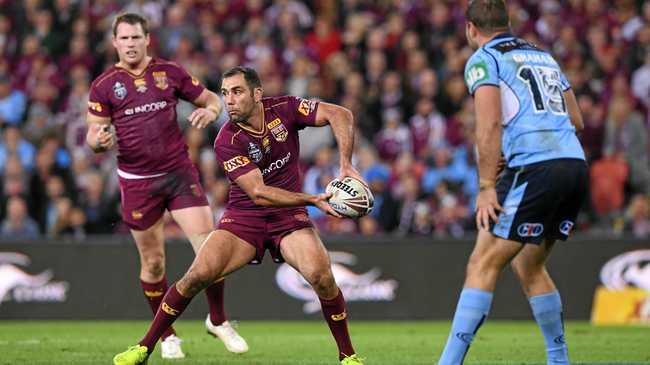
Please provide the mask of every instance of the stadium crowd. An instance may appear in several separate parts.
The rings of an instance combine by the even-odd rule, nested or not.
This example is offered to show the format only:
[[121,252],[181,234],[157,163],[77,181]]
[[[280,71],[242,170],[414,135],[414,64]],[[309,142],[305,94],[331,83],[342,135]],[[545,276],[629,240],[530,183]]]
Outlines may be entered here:
[[[96,155],[85,145],[87,101],[90,82],[116,60],[109,29],[114,16],[123,11],[138,12],[150,19],[151,54],[178,62],[213,91],[219,90],[221,72],[241,63],[258,69],[266,96],[288,94],[334,102],[353,110],[358,127],[355,161],[376,195],[373,214],[358,221],[328,218],[315,209],[309,212],[322,232],[330,234],[454,236],[474,234],[473,201],[478,189],[473,138],[473,104],[464,83],[464,64],[472,52],[464,38],[464,1],[440,0],[342,0],[334,1],[196,0],[160,1],[76,0],[0,0],[0,175],[0,238],[67,237],[78,241],[90,234],[128,233],[119,215],[120,194],[115,167],[115,151]],[[576,93],[587,126],[580,136],[588,156],[591,176],[590,199],[578,223],[580,229],[599,234],[629,234],[639,237],[650,237],[650,176],[648,136],[650,117],[650,1],[550,0],[509,0],[513,32],[555,54]],[[203,132],[188,126],[186,118],[191,110],[190,103],[178,105],[178,119],[184,128],[191,158],[198,165],[216,220],[227,202],[228,183],[216,162],[211,144],[226,116]],[[303,187],[306,193],[320,193],[337,172],[335,143],[327,127],[302,131]],[[165,230],[170,237],[181,236],[177,227],[170,223]]]

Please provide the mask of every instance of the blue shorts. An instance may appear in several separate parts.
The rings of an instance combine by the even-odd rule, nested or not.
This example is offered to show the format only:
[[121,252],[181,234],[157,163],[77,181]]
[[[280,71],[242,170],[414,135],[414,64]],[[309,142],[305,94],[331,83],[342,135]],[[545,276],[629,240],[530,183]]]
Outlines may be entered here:
[[495,236],[518,242],[539,244],[545,239],[555,239],[566,240],[574,227],[578,213],[587,195],[589,179],[588,169],[585,161],[576,159],[555,159],[513,168],[506,168],[497,181],[496,190],[499,202],[504,210],[499,216],[499,224],[491,223],[491,231]]

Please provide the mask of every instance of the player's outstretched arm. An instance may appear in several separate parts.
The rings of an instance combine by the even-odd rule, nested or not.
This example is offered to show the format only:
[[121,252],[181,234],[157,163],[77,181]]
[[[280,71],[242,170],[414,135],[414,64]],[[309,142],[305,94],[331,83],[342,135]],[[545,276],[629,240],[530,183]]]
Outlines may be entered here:
[[582,115],[578,105],[576,97],[572,89],[569,89],[563,93],[566,104],[568,109],[570,120],[576,129],[576,132],[580,132],[584,129],[584,125]]
[[88,129],[86,137],[86,141],[90,148],[96,153],[104,152],[111,149],[115,143],[115,137],[111,129],[111,122],[110,118],[100,117],[88,112],[87,117]]
[[266,185],[263,180],[260,169],[254,169],[236,178],[235,182],[251,199],[256,204],[265,207],[296,207],[310,205],[317,207],[326,213],[334,216],[341,217],[340,214],[336,213],[327,202],[331,194],[327,194],[311,195],[302,193],[298,193]]
[[503,210],[498,202],[495,188],[499,162],[501,154],[501,136],[502,132],[501,121],[502,120],[500,91],[497,86],[485,85],[477,89],[474,96],[476,120],[476,141],[478,149],[479,192],[476,208],[477,212],[476,221],[478,229],[489,229],[489,220],[498,221],[498,211]]
[[222,103],[218,95],[205,88],[198,97],[192,103],[199,108],[193,111],[188,118],[188,120],[192,126],[200,129],[205,127],[218,118],[222,110]]
[[316,113],[315,126],[323,126],[329,124],[332,130],[338,146],[340,158],[339,167],[340,165],[340,174],[339,178],[341,179],[347,176],[353,177],[363,182],[363,179],[358,172],[353,166],[351,161],[354,142],[355,126],[353,113],[348,109],[335,104],[320,102]]

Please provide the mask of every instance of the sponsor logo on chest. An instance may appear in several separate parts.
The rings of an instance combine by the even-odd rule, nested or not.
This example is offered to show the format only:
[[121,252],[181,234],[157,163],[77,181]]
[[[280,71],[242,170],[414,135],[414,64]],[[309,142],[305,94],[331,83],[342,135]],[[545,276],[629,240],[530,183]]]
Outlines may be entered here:
[[262,175],[265,175],[275,170],[277,170],[283,168],[290,160],[291,156],[291,152],[288,152],[286,156],[275,161],[271,163],[268,167],[263,169],[262,171]]
[[270,130],[272,134],[276,141],[281,142],[287,141],[286,140],[288,135],[288,131],[279,118],[277,118],[267,124],[268,129]]
[[161,110],[167,106],[167,102],[163,100],[164,101],[159,101],[146,104],[137,106],[133,108],[129,108],[125,109],[124,114],[129,116],[141,113],[154,112]]

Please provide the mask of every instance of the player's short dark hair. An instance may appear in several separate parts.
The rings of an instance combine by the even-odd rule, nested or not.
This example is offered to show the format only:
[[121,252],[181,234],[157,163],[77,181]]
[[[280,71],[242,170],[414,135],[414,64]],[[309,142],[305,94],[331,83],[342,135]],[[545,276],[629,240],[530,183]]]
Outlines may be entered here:
[[119,24],[123,23],[127,23],[133,25],[140,24],[145,35],[149,34],[148,23],[147,19],[140,15],[135,13],[122,13],[117,16],[113,21],[112,28],[113,36],[117,36],[117,28]]
[[466,20],[474,24],[481,32],[490,33],[501,31],[507,31],[509,28],[509,17],[507,7],[504,0],[470,0],[465,14]]
[[231,77],[239,74],[243,75],[245,79],[247,84],[251,90],[251,91],[256,88],[261,88],[261,82],[259,77],[257,73],[253,68],[242,66],[235,66],[222,74],[222,80],[228,77]]

